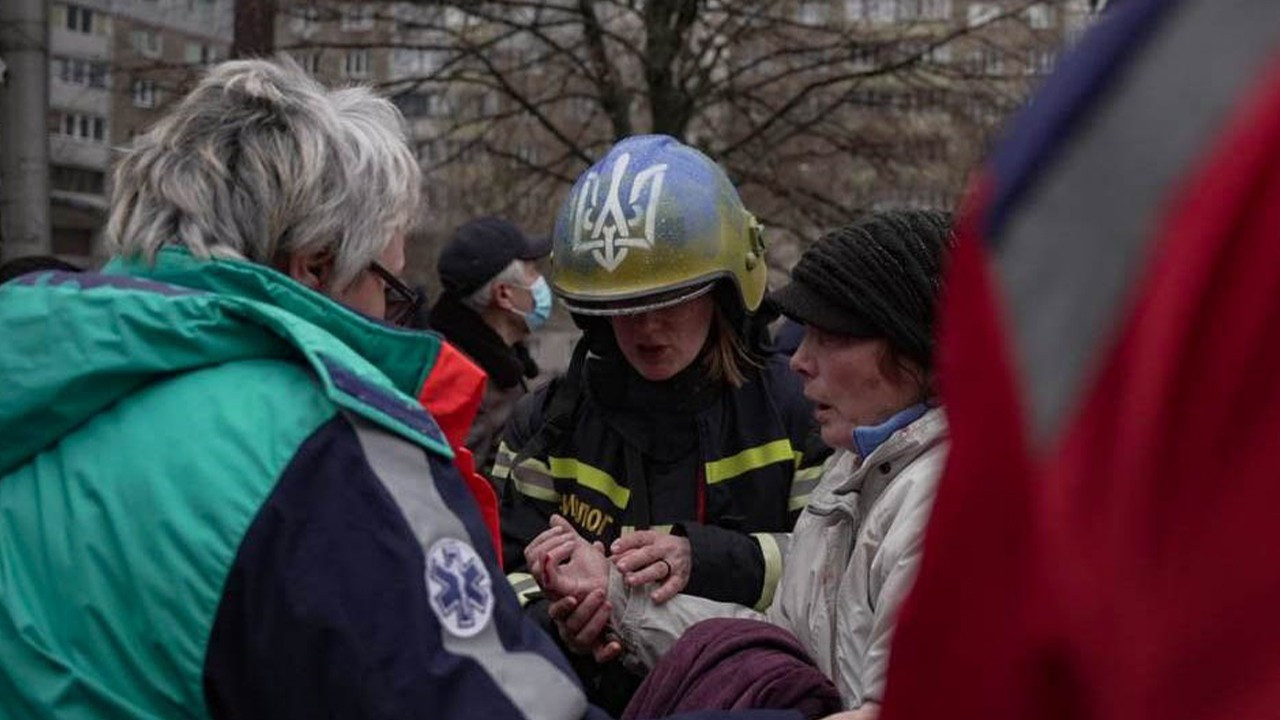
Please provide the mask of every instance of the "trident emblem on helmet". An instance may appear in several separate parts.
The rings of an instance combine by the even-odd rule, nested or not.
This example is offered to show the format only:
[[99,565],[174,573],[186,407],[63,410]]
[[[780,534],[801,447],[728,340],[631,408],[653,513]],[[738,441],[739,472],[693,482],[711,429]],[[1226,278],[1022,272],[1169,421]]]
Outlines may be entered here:
[[602,201],[600,194],[600,177],[598,172],[589,172],[576,199],[571,226],[573,234],[573,252],[578,253],[591,252],[597,263],[609,272],[613,272],[626,258],[630,249],[652,249],[654,242],[657,209],[667,164],[654,165],[638,172],[632,180],[626,203],[622,202],[625,174],[631,159],[629,153],[623,153],[614,164]]

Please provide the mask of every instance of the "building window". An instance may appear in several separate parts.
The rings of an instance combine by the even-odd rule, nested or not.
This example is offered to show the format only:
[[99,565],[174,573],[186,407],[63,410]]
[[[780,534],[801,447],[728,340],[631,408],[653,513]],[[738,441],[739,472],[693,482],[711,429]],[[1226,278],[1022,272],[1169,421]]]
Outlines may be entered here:
[[808,25],[816,25],[821,24],[825,20],[822,5],[812,0],[806,0],[799,5],[797,12],[797,19],[800,23]]
[[105,191],[105,173],[101,171],[68,166],[53,165],[50,169],[50,182],[53,189],[61,191],[88,194],[102,195]]
[[152,58],[158,58],[162,52],[162,40],[159,34],[153,31],[147,30],[135,30],[132,34],[132,41],[134,50],[142,56]]
[[66,5],[66,21],[65,26],[67,30],[80,33],[88,34],[93,32],[94,20],[94,11],[90,9],[74,5]]
[[945,44],[930,48],[925,56],[926,63],[933,65],[949,65],[952,60],[952,48],[951,44]]
[[865,13],[864,0],[845,0],[845,17],[847,21],[859,21],[865,18]]
[[369,50],[365,49],[349,50],[345,58],[344,73],[347,77],[356,78],[363,78],[368,77],[370,65],[369,58]]
[[318,74],[320,66],[320,51],[313,51],[311,52],[296,52],[292,54],[292,58],[298,63],[300,67],[313,76]]
[[216,63],[219,59],[218,49],[214,46],[200,43],[187,43],[185,47],[185,61],[187,64],[200,65],[206,65]]
[[536,147],[522,144],[516,147],[514,153],[515,157],[521,166],[537,166],[541,161],[541,154]]
[[307,36],[311,35],[317,28],[321,14],[319,9],[313,6],[308,5],[294,10],[292,22],[292,28],[295,33],[300,35]]
[[78,58],[54,57],[54,68],[58,78],[65,83],[96,88],[106,88],[108,84],[108,73],[107,64]]
[[154,80],[138,79],[133,81],[131,88],[132,102],[135,107],[146,108],[152,108],[156,106],[158,97],[158,92]]
[[1000,9],[996,4],[987,2],[974,2],[968,8],[968,25],[972,27],[985,24],[992,21],[1000,15]]
[[446,158],[441,154],[439,144],[435,141],[428,140],[418,143],[417,148],[417,158],[420,165],[426,167],[430,167],[441,163]]
[[882,48],[878,45],[867,45],[855,48],[851,53],[851,59],[854,69],[859,70],[867,70],[877,66],[882,62],[881,54]]
[[1053,11],[1051,7],[1043,3],[1038,3],[1027,8],[1026,13],[1027,22],[1032,29],[1041,30],[1053,29],[1054,24]]
[[1026,68],[1027,74],[1033,75],[1037,74],[1044,75],[1051,72],[1056,61],[1056,57],[1055,52],[1051,49],[1031,49],[1028,54],[1028,60]]
[[374,24],[373,7],[369,5],[358,4],[345,6],[342,16],[341,27],[342,31],[364,31],[371,30]]
[[865,16],[874,23],[881,24],[892,23],[896,21],[898,14],[897,0],[866,0]]
[[425,90],[420,90],[413,93],[397,96],[393,100],[404,116],[409,118],[422,117],[428,117],[434,114],[437,108],[437,99],[435,95]]
[[988,46],[975,51],[971,58],[972,67],[975,74],[990,76],[1003,76],[1007,71],[1004,54],[1000,49]]
[[437,57],[437,53],[431,50],[412,48],[397,48],[393,50],[392,62],[397,70],[403,74],[430,74],[444,62]]
[[931,20],[950,20],[952,12],[952,0],[921,0],[921,18]]
[[54,134],[79,140],[101,143],[106,141],[106,119],[100,116],[77,113],[59,113],[53,113],[52,129]]
[[474,17],[467,11],[450,5],[445,8],[444,19],[444,26],[451,29],[458,28],[465,28],[470,27],[473,23]]

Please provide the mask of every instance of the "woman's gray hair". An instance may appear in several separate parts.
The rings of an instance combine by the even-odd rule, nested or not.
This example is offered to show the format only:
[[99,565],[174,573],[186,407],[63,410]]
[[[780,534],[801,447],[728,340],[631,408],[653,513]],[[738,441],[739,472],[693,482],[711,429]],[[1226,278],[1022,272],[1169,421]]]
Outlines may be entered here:
[[245,259],[280,269],[294,253],[330,253],[335,264],[329,288],[343,288],[355,280],[397,234],[407,232],[416,221],[420,195],[420,169],[405,142],[402,117],[394,105],[363,87],[329,90],[310,77],[293,60],[274,61],[256,59],[225,62],[212,68],[189,95],[127,150],[116,167],[107,241],[113,252],[150,259],[166,243],[184,246],[197,256]]

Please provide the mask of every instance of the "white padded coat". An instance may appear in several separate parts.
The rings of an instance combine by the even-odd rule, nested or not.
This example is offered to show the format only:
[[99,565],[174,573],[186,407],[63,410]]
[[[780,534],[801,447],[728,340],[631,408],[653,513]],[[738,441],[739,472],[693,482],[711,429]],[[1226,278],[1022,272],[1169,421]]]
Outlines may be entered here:
[[848,709],[882,700],[893,628],[898,609],[914,580],[921,555],[924,532],[947,450],[947,425],[943,410],[935,408],[890,436],[862,462],[853,452],[841,451],[831,458],[792,535],[782,576],[771,604],[763,614],[745,607],[682,594],[658,606],[648,596],[652,588],[627,590],[615,570],[609,583],[613,625],[626,646],[630,661],[651,667],[692,623],[715,617],[743,617],[768,621],[792,632],[824,673],[834,681]]

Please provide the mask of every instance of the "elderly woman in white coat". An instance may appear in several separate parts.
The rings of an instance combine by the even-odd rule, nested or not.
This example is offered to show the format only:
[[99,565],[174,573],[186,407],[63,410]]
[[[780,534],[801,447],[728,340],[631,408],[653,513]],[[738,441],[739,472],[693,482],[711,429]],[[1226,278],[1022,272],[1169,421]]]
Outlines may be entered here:
[[765,612],[681,594],[659,605],[645,588],[629,588],[617,566],[627,555],[608,560],[559,521],[531,545],[543,586],[558,598],[551,609],[563,637],[579,651],[611,655],[621,650],[636,666],[652,667],[692,624],[714,617],[759,618],[789,630],[836,685],[852,717],[875,717],[883,691],[896,612],[913,582],[921,554],[925,527],[948,447],[945,413],[934,403],[932,354],[935,310],[944,259],[952,237],[948,217],[924,210],[879,213],[822,237],[805,253],[793,271],[792,282],[773,297],[783,314],[805,325],[805,335],[790,364],[804,379],[804,393],[813,403],[824,441],[836,450],[795,529],[775,596]]

